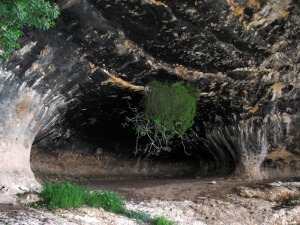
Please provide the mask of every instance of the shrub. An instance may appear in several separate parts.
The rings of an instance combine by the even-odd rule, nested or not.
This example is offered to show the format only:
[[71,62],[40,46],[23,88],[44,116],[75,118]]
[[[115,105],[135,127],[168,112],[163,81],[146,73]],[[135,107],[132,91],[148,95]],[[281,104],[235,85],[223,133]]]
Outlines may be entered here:
[[17,41],[22,35],[22,27],[33,27],[39,29],[46,30],[54,26],[54,21],[58,16],[60,12],[58,7],[52,7],[47,0],[0,0],[0,45],[3,51],[0,54],[3,59],[7,60],[12,52],[16,49],[21,48]]
[[[149,84],[150,91],[147,94],[144,101],[145,111],[145,117],[158,124],[157,125],[159,130],[169,132],[176,136],[176,132],[183,134],[194,125],[194,118],[196,114],[196,104],[198,96],[190,93],[192,89],[189,89],[185,86],[179,83],[172,85],[165,84],[154,81]],[[194,92],[198,92],[195,89]]]
[[[149,91],[147,91],[143,101],[144,111],[140,112],[135,108],[131,108],[134,114],[133,118],[127,118],[125,126],[132,123],[137,134],[136,145],[136,153],[142,152],[142,153],[158,155],[163,151],[169,152],[174,139],[179,139],[185,152],[185,142],[190,142],[192,135],[187,135],[194,123],[194,119],[196,115],[196,104],[199,97],[200,93],[197,89],[177,83],[173,85],[170,85],[157,82],[151,82],[149,85]],[[145,145],[141,144],[141,139],[143,140],[148,139]]]

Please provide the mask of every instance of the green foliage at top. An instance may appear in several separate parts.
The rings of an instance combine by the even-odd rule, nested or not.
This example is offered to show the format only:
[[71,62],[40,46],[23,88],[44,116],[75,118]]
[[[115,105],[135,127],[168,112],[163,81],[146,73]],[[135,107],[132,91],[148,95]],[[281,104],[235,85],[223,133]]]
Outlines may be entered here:
[[164,130],[167,132],[173,132],[175,135],[175,131],[182,135],[189,129],[193,126],[196,113],[196,104],[200,94],[198,90],[178,83],[171,85],[161,83],[154,81],[149,84],[149,88],[150,90],[145,99],[145,111],[146,117],[153,121],[158,125],[159,129]]
[[2,50],[0,54],[3,59],[7,60],[12,52],[16,49],[21,48],[17,41],[22,35],[22,27],[33,27],[38,29],[47,30],[55,25],[54,21],[60,13],[58,6],[52,7],[47,0],[0,0],[0,46]]

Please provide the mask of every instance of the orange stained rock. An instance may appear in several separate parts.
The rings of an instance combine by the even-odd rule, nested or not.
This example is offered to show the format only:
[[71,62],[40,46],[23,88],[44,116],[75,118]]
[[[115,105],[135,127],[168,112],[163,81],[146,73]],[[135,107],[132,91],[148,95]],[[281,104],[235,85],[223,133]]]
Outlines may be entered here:
[[262,1],[263,0],[248,0],[248,4],[254,8],[259,9],[261,7]]
[[26,100],[21,103],[21,105],[16,108],[16,113],[18,116],[22,116],[27,110],[28,109],[31,102],[31,101],[28,97]]
[[113,74],[108,74],[108,75],[110,78],[106,81],[102,82],[102,85],[105,85],[109,83],[115,84],[119,86],[120,86],[136,91],[144,91],[145,89],[145,87],[132,84],[118,77]]
[[286,150],[284,147],[279,146],[275,151],[271,153],[266,156],[267,159],[270,159],[274,161],[279,160],[283,160],[285,164],[286,163],[288,164],[294,161],[300,161],[300,156],[299,156],[287,151]]
[[147,0],[148,3],[162,6],[168,6],[163,2],[165,1],[159,0]]

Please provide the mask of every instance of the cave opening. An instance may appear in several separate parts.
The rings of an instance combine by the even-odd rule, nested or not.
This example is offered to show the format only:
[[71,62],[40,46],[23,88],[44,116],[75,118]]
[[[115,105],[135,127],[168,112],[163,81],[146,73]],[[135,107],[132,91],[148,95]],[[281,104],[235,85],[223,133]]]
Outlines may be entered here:
[[201,117],[196,117],[196,126],[193,127],[199,133],[199,139],[192,143],[186,143],[186,148],[184,152],[182,145],[174,145],[171,152],[162,152],[159,156],[135,155],[136,135],[135,130],[131,127],[124,128],[126,117],[130,117],[133,113],[130,107],[142,108],[141,101],[143,97],[143,93],[133,91],[129,91],[116,86],[102,87],[84,88],[76,103],[67,111],[66,116],[68,130],[72,130],[74,136],[76,136],[76,142],[80,144],[85,143],[84,152],[93,155],[97,155],[97,151],[102,150],[106,153],[119,157],[123,157],[124,160],[135,160],[152,161],[160,165],[176,163],[183,163],[184,166],[189,165],[190,169],[184,176],[206,176],[227,175],[233,172],[236,164],[235,159],[230,156],[226,150],[227,146],[223,144],[221,147],[225,149],[224,154],[216,157],[212,149],[215,146],[207,146],[205,137],[206,131],[205,120],[209,119],[204,112],[200,112]]
[[[128,91],[118,87],[101,87],[101,89],[86,89],[87,91],[81,95],[79,101],[67,111],[66,116],[67,125],[69,129],[73,130],[75,135],[84,142],[89,142],[100,146],[110,152],[115,153],[122,154],[133,157],[136,143],[136,133],[132,126],[124,127],[126,121],[126,117],[133,117],[133,112],[131,107],[141,110],[142,106],[141,102],[144,95],[140,92]],[[182,152],[179,148],[175,148],[171,153],[162,153],[159,157],[155,156],[150,156],[150,159],[157,160],[169,160],[173,161],[184,160],[189,160],[190,157]]]

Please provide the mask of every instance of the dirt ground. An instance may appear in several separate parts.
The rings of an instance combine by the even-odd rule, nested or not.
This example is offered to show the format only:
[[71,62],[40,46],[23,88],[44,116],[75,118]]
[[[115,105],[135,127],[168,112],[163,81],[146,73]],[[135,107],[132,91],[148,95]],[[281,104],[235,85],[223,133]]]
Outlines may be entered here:
[[91,180],[84,182],[78,182],[91,190],[96,189],[103,189],[117,192],[124,196],[126,200],[130,201],[132,200],[141,201],[154,199],[161,200],[181,201],[185,200],[196,201],[203,196],[223,199],[226,195],[234,192],[235,187],[240,186],[251,185],[251,182],[245,181],[221,178],[209,179],[148,179],[144,180],[140,179],[132,180]]
[[[128,179],[108,180],[91,178],[74,179],[74,177],[54,176],[49,174],[38,177],[40,181],[71,181],[80,184],[90,190],[104,189],[117,192],[124,196],[125,204],[128,209],[147,213],[154,217],[163,215],[175,222],[176,225],[249,225],[271,225],[275,224],[282,225],[295,225],[300,224],[300,205],[299,201],[292,205],[288,205],[282,204],[288,200],[300,196],[300,178],[293,178],[286,180],[266,180],[257,182],[233,179],[233,178],[222,178],[180,179]],[[20,224],[52,224],[113,225],[135,225],[143,223],[99,209],[85,207],[70,209],[64,209],[58,210],[54,213],[29,208],[22,205],[16,205],[0,204],[0,224],[9,224],[13,225]]]
[[[230,178],[220,178],[214,177],[216,178],[186,179],[144,179],[146,180],[139,179],[121,180],[123,179],[115,180],[103,180],[99,179],[77,182],[90,190],[101,189],[113,191],[120,193],[128,201],[140,201],[156,199],[156,200],[177,201],[182,201],[186,200],[196,202],[201,198],[205,197],[223,200],[230,194],[235,194],[237,191],[237,187],[243,186],[248,187],[266,187],[266,184],[277,181],[275,180],[267,180],[252,182],[254,181],[241,180]],[[280,181],[293,181],[295,182],[300,181],[300,178],[291,178]]]

